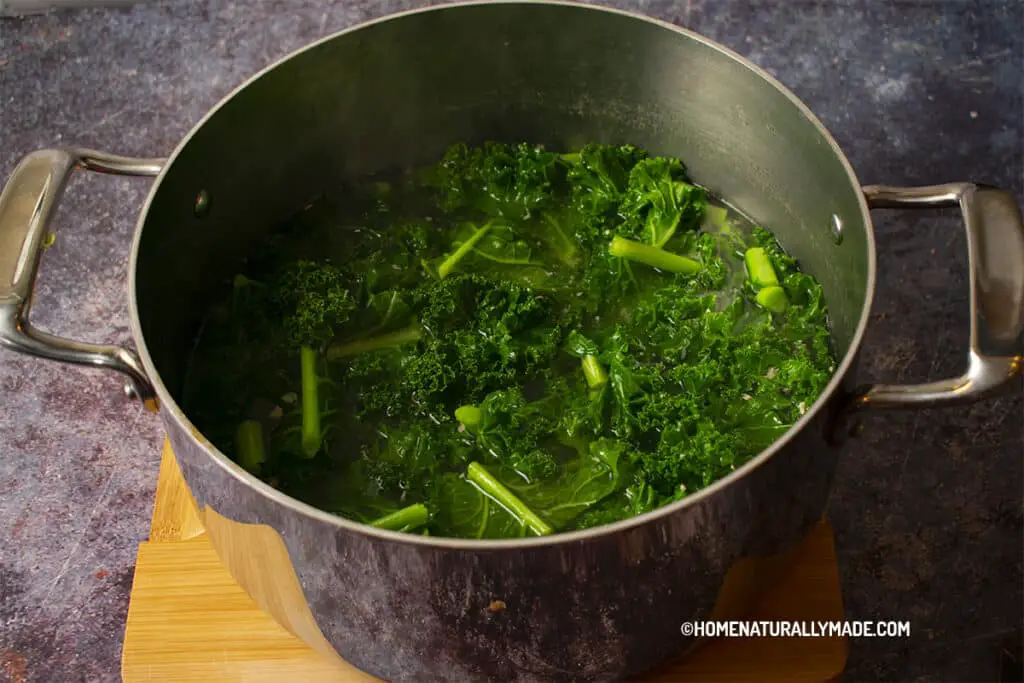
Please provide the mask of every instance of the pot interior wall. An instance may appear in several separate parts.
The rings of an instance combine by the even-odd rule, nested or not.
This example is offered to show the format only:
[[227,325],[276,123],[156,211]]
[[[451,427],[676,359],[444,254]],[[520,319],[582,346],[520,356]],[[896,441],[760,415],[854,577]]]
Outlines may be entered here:
[[[140,244],[135,292],[145,343],[165,385],[178,398],[188,352],[215,287],[227,282],[253,244],[269,229],[344,177],[434,161],[451,142],[535,141],[556,149],[575,148],[587,142],[630,143],[684,159],[694,179],[776,232],[783,244],[824,286],[838,352],[846,354],[867,294],[868,240],[857,189],[830,144],[792,101],[737,60],[698,40],[657,24],[587,7],[528,2],[445,7],[386,20],[320,43],[264,74],[216,110],[183,147],[152,197]],[[829,233],[833,213],[844,223],[844,240],[837,246]],[[198,194],[208,195],[208,211],[195,211]]]

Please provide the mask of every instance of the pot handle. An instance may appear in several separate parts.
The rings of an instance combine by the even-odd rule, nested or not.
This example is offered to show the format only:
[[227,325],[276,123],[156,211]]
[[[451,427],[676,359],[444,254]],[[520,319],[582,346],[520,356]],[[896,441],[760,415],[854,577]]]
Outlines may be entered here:
[[54,360],[113,369],[127,375],[126,393],[140,400],[149,411],[156,411],[158,405],[154,389],[145,374],[141,362],[133,352],[117,346],[88,344],[53,335],[37,329],[28,320],[35,280],[45,237],[60,198],[72,171],[80,169],[127,176],[155,176],[160,172],[164,160],[121,157],[91,150],[66,148],[39,150],[28,155],[17,165],[0,194],[0,345],[26,354]]
[[856,390],[851,405],[854,409],[895,408],[940,406],[973,401],[1008,388],[1024,367],[1024,224],[1019,206],[1011,193],[996,188],[973,183],[952,183],[943,185],[908,188],[877,186],[865,186],[863,191],[870,208],[917,208],[960,207],[967,236],[970,283],[970,339],[967,368],[962,376],[920,384],[903,385],[871,384]]

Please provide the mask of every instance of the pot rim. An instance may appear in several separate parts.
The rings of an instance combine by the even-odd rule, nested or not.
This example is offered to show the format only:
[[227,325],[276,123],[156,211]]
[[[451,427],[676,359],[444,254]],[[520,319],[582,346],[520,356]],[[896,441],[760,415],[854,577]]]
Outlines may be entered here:
[[[438,548],[480,551],[514,550],[588,541],[630,530],[692,506],[726,488],[765,463],[792,441],[796,434],[817,418],[850,371],[859,353],[871,311],[876,282],[876,245],[867,202],[860,190],[861,185],[848,159],[830,133],[808,107],[777,79],[738,53],[691,30],[640,13],[570,0],[457,0],[451,2],[390,14],[350,26],[296,49],[255,73],[229,92],[196,123],[173,150],[151,187],[137,220],[129,258],[129,295],[130,327],[144,369],[157,393],[161,408],[188,431],[205,450],[212,460],[229,474],[279,505],[346,531],[387,541]],[[533,538],[486,540],[424,536],[380,529],[329,513],[292,497],[270,486],[238,465],[204,437],[172,397],[156,370],[141,330],[137,296],[137,262],[144,225],[151,205],[169,169],[197,132],[235,96],[269,72],[295,57],[341,36],[375,25],[423,13],[494,4],[563,6],[615,15],[626,19],[645,22],[703,44],[740,64],[781,92],[821,134],[846,171],[849,182],[857,189],[859,205],[864,226],[868,255],[865,301],[847,352],[819,397],[785,434],[733,472],[685,498],[640,515],[597,527]]]

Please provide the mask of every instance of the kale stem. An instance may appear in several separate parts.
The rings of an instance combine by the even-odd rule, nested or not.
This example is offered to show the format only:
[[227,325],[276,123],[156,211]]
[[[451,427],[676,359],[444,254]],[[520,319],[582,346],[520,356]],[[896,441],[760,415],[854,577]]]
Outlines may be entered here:
[[596,356],[592,355],[586,355],[581,359],[582,368],[589,387],[592,389],[597,389],[603,386],[607,383],[608,377],[606,372]]
[[463,257],[471,251],[479,240],[483,238],[492,226],[492,222],[489,221],[458,247],[456,251],[447,257],[440,265],[437,272],[440,279],[444,279]]
[[467,474],[468,479],[474,483],[486,494],[491,497],[517,518],[523,524],[527,526],[538,536],[553,534],[554,529],[543,520],[492,475],[481,465],[476,462],[472,462],[468,465]]
[[302,435],[301,439],[302,451],[307,458],[313,458],[319,450],[321,445],[321,435],[319,394],[318,390],[319,380],[316,369],[317,359],[317,353],[311,347],[303,346],[300,351],[301,365],[302,421]]
[[755,297],[758,304],[770,311],[777,313],[785,311],[789,303],[785,292],[780,285],[778,278],[768,255],[762,247],[749,248],[745,253],[745,260],[750,280],[754,287],[758,290]]
[[412,327],[378,336],[346,343],[332,345],[327,349],[326,354],[328,361],[334,361],[345,357],[367,352],[398,346],[417,341],[422,338],[422,329],[417,325]]
[[781,313],[785,311],[789,302],[784,290],[778,286],[771,286],[763,288],[756,293],[756,302],[768,310],[777,313]]
[[478,428],[482,421],[483,415],[482,410],[476,406],[472,405],[465,405],[456,409],[455,414],[456,420],[465,426],[470,432],[474,432]]
[[747,250],[745,254],[745,260],[751,282],[757,287],[761,288],[766,287],[779,286],[779,281],[772,265],[770,259],[764,249],[759,247],[755,247]]
[[251,473],[258,474],[261,464],[266,460],[262,426],[257,420],[246,420],[239,424],[236,433],[237,462],[245,469]]
[[429,521],[429,511],[423,504],[417,503],[406,507],[370,522],[371,526],[378,528],[396,531],[410,531],[422,526]]
[[702,266],[698,261],[666,251],[658,247],[653,246],[616,236],[612,240],[609,250],[612,255],[640,263],[669,272],[683,274],[696,274]]

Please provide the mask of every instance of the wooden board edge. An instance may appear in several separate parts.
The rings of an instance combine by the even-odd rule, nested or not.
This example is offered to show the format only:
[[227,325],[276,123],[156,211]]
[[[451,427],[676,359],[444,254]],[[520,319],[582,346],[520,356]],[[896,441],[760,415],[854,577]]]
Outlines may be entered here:
[[169,441],[165,439],[163,447],[155,497],[153,515],[151,519],[149,541],[154,542],[185,540],[202,534],[204,530],[195,502],[184,480]]

